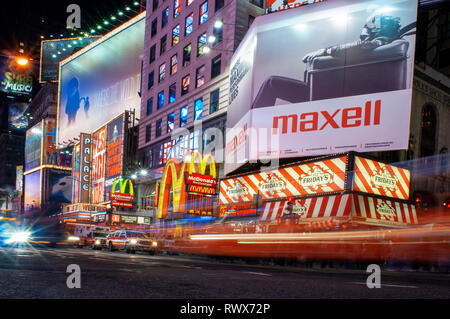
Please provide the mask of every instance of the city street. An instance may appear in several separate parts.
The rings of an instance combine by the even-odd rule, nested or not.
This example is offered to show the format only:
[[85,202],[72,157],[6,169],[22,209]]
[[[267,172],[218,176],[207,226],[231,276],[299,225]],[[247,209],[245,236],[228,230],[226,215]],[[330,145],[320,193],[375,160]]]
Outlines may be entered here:
[[[205,258],[185,256],[151,256],[142,254],[130,255],[123,252],[95,251],[84,249],[60,248],[50,249],[22,248],[24,249],[2,248],[0,252],[0,298],[129,298],[170,299],[174,298],[197,299],[217,298],[224,299],[247,298],[253,299],[332,298],[450,298],[450,276],[446,274],[413,272],[381,272],[381,289],[370,289],[366,287],[367,274],[362,270],[314,268],[310,269],[276,266],[253,265],[236,262],[221,262]],[[66,269],[69,264],[78,264],[81,269],[81,288],[69,289],[66,284],[67,276]]]

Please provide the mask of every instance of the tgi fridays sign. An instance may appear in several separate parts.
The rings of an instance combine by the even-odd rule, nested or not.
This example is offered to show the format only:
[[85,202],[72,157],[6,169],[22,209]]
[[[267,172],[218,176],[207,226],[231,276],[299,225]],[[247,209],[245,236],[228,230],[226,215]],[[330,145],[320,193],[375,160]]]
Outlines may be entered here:
[[91,134],[81,133],[80,136],[80,175],[79,173],[80,179],[80,203],[86,203],[90,202],[91,184],[91,179],[90,181],[91,173],[91,153],[92,139]]
[[353,190],[388,197],[407,200],[409,199],[410,179],[410,171],[405,169],[356,156],[355,159],[355,173],[353,186]]
[[297,165],[235,178],[225,179],[220,182],[220,204],[227,204],[245,201],[252,201],[254,195],[260,194],[263,200],[327,193],[342,191],[345,189],[345,178],[346,172],[347,156],[342,156],[334,158],[310,163]]

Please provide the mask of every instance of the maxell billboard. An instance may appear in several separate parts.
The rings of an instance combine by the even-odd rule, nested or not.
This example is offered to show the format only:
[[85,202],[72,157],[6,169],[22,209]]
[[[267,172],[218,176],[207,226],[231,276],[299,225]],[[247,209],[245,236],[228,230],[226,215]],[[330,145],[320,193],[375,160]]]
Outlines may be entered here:
[[321,155],[349,151],[367,152],[406,149],[408,145],[415,43],[415,26],[417,11],[417,0],[384,0],[372,1],[336,0],[318,2],[296,8],[259,17],[255,20],[231,61],[229,103],[227,118],[227,144],[225,174],[229,173],[248,161],[279,158]]

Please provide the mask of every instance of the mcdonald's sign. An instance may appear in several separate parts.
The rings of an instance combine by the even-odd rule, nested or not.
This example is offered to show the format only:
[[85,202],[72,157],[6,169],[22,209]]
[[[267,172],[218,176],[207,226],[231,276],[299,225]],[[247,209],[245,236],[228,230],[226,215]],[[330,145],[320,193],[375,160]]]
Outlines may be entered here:
[[[110,196],[113,206],[126,207],[130,207],[133,205],[131,204],[134,200],[134,190],[132,181],[129,179],[117,178],[113,183]],[[119,191],[116,190],[118,184],[119,186]],[[127,185],[128,187],[128,193],[127,190]]]
[[216,164],[212,155],[208,154],[204,157],[198,152],[192,152],[184,157],[182,162],[174,158],[169,159],[165,165],[159,190],[158,207],[158,218],[166,218],[168,211],[170,195],[170,191],[172,190],[173,203],[173,213],[182,212],[186,204],[187,196],[185,178],[185,173],[190,175],[195,174],[205,175],[207,167],[209,165],[209,176],[215,179],[217,178],[216,169]]

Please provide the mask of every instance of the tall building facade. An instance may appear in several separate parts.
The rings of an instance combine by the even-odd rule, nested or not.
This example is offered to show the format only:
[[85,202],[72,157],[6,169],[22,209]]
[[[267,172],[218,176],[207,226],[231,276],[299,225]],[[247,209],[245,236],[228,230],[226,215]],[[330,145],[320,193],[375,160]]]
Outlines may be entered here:
[[[208,134],[208,128],[215,128],[221,131],[224,138],[226,127],[226,111],[228,103],[228,68],[233,54],[255,17],[264,13],[264,1],[232,0],[148,0],[142,80],[141,111],[139,125],[139,152],[140,163],[137,178],[139,208],[152,211],[152,205],[147,206],[148,199],[154,197],[157,183],[161,178],[164,165],[170,157],[181,158],[188,151],[202,151],[214,137]],[[182,142],[174,136],[181,129],[189,134],[189,139]],[[144,170],[146,174],[138,174]]]

